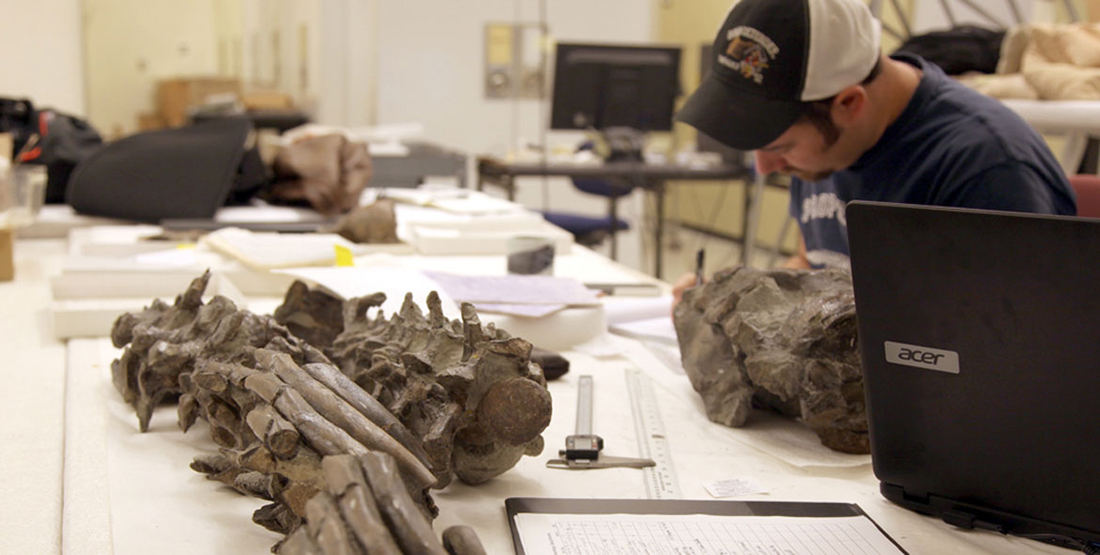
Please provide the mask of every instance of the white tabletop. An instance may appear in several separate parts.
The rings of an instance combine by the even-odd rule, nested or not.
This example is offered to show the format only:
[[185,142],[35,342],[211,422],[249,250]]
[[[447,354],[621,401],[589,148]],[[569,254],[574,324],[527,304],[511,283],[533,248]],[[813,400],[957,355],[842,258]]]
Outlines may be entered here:
[[[155,414],[150,432],[139,435],[134,415],[109,382],[109,363],[118,353],[105,339],[75,339],[66,346],[52,339],[47,312],[50,304],[49,277],[60,273],[66,249],[60,240],[20,240],[16,246],[16,281],[0,284],[0,304],[3,308],[4,385],[0,390],[0,415],[3,419],[0,499],[0,553],[258,553],[266,553],[279,536],[250,523],[250,515],[262,502],[240,496],[187,468],[194,455],[215,449],[200,427],[184,435],[176,427],[174,409],[166,406]],[[794,422],[765,418],[744,429],[731,429],[706,421],[701,401],[684,376],[667,368],[638,342],[616,337],[608,350],[616,355],[599,357],[576,350],[564,353],[573,365],[569,374],[548,385],[554,401],[554,417],[544,435],[547,450],[539,457],[527,457],[505,474],[479,487],[456,484],[433,494],[440,508],[436,531],[458,522],[475,527],[490,554],[512,553],[503,500],[515,496],[645,498],[646,492],[639,469],[615,469],[578,472],[547,469],[545,464],[574,429],[576,380],[584,373],[594,376],[598,402],[594,416],[596,432],[605,438],[607,454],[633,457],[637,450],[624,379],[626,370],[637,369],[653,381],[681,489],[686,498],[709,499],[704,482],[739,478],[751,480],[767,491],[738,499],[853,502],[858,504],[910,554],[975,553],[1070,553],[1046,544],[984,532],[965,532],[893,505],[881,497],[867,457],[843,456],[822,447],[809,431]],[[497,259],[418,258],[417,264],[454,271],[500,263]],[[590,251],[582,250],[559,260],[558,272],[599,273]],[[630,275],[625,268],[608,273],[610,282]]]

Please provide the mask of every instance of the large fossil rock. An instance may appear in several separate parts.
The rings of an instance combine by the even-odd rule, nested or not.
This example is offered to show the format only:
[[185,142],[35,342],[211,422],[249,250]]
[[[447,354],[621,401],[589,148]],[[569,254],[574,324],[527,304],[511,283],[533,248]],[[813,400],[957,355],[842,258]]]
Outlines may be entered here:
[[702,396],[709,420],[736,428],[745,424],[754,405],[769,408],[788,416],[799,418],[816,432],[827,447],[849,453],[869,453],[862,379],[858,350],[854,299],[850,275],[840,270],[760,270],[744,267],[717,272],[705,285],[688,290],[674,311],[674,321],[679,339],[683,365],[695,390]]

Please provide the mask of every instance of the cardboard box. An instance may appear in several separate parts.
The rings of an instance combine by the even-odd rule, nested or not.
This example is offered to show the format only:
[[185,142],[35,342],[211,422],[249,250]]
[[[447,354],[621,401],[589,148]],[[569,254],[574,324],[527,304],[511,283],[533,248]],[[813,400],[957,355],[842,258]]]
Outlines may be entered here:
[[14,241],[13,232],[8,229],[0,229],[0,283],[14,280]]
[[266,91],[254,90],[244,93],[242,98],[242,102],[246,110],[285,110],[293,108],[293,100],[290,94],[281,92],[268,90]]
[[138,131],[147,131],[159,129],[166,127],[166,123],[159,113],[139,113],[137,117],[138,121]]
[[182,126],[188,122],[188,110],[193,107],[200,106],[209,102],[212,97],[223,97],[227,95],[234,95],[239,100],[241,96],[241,85],[239,79],[223,77],[195,77],[191,78],[175,78],[158,81],[157,94],[157,110],[162,120],[170,127]]

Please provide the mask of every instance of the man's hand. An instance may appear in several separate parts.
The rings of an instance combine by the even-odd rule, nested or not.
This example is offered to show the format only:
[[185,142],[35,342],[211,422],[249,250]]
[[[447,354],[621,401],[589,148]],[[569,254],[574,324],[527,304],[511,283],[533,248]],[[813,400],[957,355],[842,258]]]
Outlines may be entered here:
[[696,281],[697,277],[695,273],[685,273],[673,283],[672,294],[673,298],[671,307],[672,311],[681,300],[684,292],[688,289],[696,286]]
[[799,245],[797,253],[788,258],[782,266],[783,268],[790,269],[811,269],[812,267],[808,260],[806,247],[804,238],[800,234],[799,241]]

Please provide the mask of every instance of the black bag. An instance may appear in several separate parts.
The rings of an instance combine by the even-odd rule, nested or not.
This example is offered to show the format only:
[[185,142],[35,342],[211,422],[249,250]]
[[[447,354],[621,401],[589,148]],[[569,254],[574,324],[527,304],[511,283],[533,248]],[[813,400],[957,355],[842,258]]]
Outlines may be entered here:
[[68,202],[78,213],[156,223],[164,219],[207,219],[213,217],[217,209],[225,204],[235,187],[243,198],[263,185],[263,166],[249,141],[252,137],[252,124],[244,118],[229,118],[185,127],[140,133],[110,143],[77,167],[69,187]]
[[938,66],[949,75],[960,75],[973,71],[989,74],[995,73],[1000,57],[1000,49],[1006,32],[965,25],[942,31],[937,31],[911,37],[902,44],[895,52],[904,52],[917,55]]
[[50,109],[36,110],[30,100],[0,98],[0,132],[12,133],[15,155],[20,157],[22,163],[46,166],[48,178],[45,201],[49,203],[61,203],[65,201],[67,185],[72,172],[79,163],[94,154],[104,143],[97,131],[84,120]]

